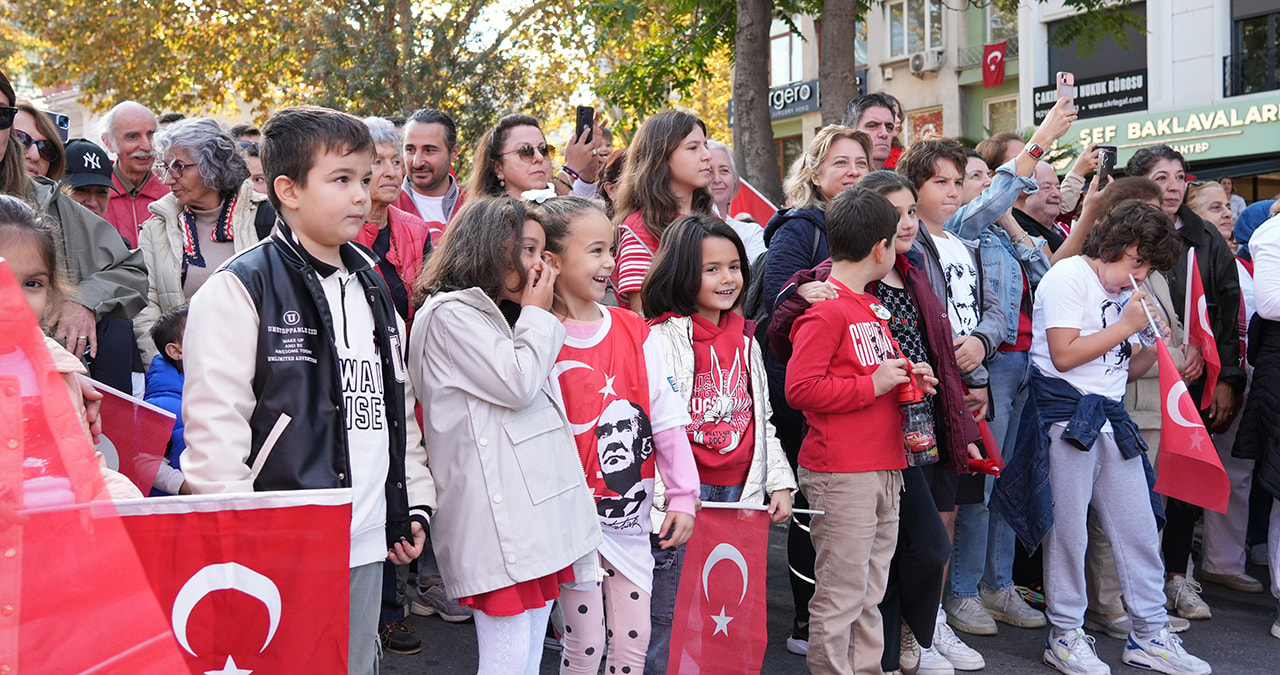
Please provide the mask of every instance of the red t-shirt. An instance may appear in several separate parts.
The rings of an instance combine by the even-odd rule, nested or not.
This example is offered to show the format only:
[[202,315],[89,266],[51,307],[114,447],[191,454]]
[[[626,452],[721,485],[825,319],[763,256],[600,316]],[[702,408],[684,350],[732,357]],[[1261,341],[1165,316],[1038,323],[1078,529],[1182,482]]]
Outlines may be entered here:
[[629,309],[628,294],[640,291],[643,281],[651,266],[659,244],[658,240],[644,226],[641,211],[636,211],[623,220],[618,226],[618,244],[615,268],[612,279],[620,308]]
[[1032,323],[1030,313],[1030,302],[1029,283],[1025,273],[1023,279],[1023,290],[1018,322],[1017,337],[1014,344],[1003,342],[996,350],[1005,352],[1024,352],[1030,350],[1032,343]]
[[722,312],[719,326],[696,314],[691,316],[694,360],[694,377],[690,403],[691,422],[687,430],[701,482],[708,485],[737,486],[745,482],[753,454],[754,440],[754,401],[750,383],[749,354],[746,350],[746,323],[744,318],[734,312]]
[[860,472],[906,468],[902,429],[902,420],[895,390],[876,397],[871,375],[886,358],[897,358],[900,351],[884,323],[872,311],[880,303],[874,295],[852,292],[834,279],[829,280],[837,286],[838,298],[812,305],[791,327],[793,354],[787,366],[786,395],[791,406],[803,412],[810,428],[799,451],[799,464],[807,469],[824,472]]

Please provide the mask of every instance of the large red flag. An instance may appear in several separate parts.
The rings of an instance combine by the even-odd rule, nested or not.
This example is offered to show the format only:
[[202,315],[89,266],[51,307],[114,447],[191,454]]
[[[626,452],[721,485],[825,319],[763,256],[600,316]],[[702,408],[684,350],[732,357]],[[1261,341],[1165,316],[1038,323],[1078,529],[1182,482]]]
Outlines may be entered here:
[[1004,83],[1005,69],[1005,58],[1007,42],[1004,41],[984,46],[983,71],[983,87],[988,88],[998,86]]
[[745,212],[750,214],[761,227],[765,227],[777,211],[777,207],[764,195],[742,178],[741,188],[729,205],[730,214],[721,214],[726,216]]
[[246,672],[339,675],[347,673],[350,489],[335,489],[157,498],[123,503],[118,507],[157,597],[172,625],[172,635],[186,656],[186,673],[216,675],[242,675]]
[[737,675],[760,672],[768,640],[767,631],[766,581],[769,519],[767,512],[742,509],[707,509],[700,511],[693,535],[687,544],[674,617],[677,628],[672,634],[668,672],[677,675]]
[[1162,406],[1162,421],[1158,461],[1158,474],[1155,486],[1156,492],[1223,513],[1226,511],[1230,490],[1230,484],[1215,448],[1164,342],[1161,338],[1157,344]]
[[101,412],[103,431],[99,447],[106,455],[108,448],[113,449],[118,459],[119,472],[131,480],[144,496],[150,492],[163,459],[176,419],[173,414],[94,380],[94,387],[103,393]]
[[1187,326],[1187,343],[1199,347],[1205,363],[1204,367],[1205,373],[1204,387],[1200,403],[1200,409],[1207,409],[1212,401],[1221,367],[1216,341],[1207,313],[1207,302],[1198,268],[1195,249],[1191,248],[1188,258],[1188,262],[1185,322]]
[[0,260],[0,552],[0,673],[129,673],[165,675],[183,671],[183,661],[123,524],[110,500],[79,412],[22,291],[7,264]]

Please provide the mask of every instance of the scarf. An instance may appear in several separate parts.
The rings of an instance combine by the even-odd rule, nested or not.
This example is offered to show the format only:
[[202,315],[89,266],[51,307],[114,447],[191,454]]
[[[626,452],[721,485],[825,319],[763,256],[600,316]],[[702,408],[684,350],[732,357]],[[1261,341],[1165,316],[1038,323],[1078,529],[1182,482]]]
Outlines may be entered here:
[[[185,225],[184,230],[184,251],[181,275],[181,282],[185,284],[188,266],[193,265],[203,268],[207,266],[199,246],[195,213],[187,206],[182,212],[182,217]],[[224,201],[211,235],[211,241],[219,243],[232,242],[234,238],[231,226],[231,215],[237,202],[234,196]]]

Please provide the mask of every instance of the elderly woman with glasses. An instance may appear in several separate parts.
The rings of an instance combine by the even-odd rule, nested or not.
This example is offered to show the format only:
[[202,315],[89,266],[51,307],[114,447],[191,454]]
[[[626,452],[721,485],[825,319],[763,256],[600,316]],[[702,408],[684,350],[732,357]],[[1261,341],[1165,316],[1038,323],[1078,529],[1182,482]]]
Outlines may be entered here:
[[139,243],[149,272],[147,305],[134,320],[134,333],[146,365],[158,354],[149,333],[159,316],[186,303],[221,264],[259,241],[275,222],[275,213],[264,195],[256,193],[245,161],[235,142],[214,120],[197,118],[179,121],[166,129],[155,141],[155,173],[172,192],[148,206],[154,215],[140,227]]
[[[495,127],[482,138],[476,149],[468,192],[473,195],[521,197],[525,192],[535,192],[530,197],[571,194],[589,197],[596,195],[596,181],[599,168],[597,142],[586,140],[585,134],[572,140],[565,150],[565,162],[558,172],[553,170],[552,162],[555,148],[548,144],[536,118],[522,114],[509,114],[499,119]],[[600,128],[597,124],[594,138],[599,138]]]

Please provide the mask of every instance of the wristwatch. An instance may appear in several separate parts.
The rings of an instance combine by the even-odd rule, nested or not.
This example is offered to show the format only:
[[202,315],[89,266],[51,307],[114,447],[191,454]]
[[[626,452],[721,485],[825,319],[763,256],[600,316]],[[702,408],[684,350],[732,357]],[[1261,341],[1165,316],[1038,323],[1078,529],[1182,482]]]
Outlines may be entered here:
[[1046,149],[1038,144],[1030,142],[1025,145],[1024,150],[1035,159],[1039,160],[1044,156]]

